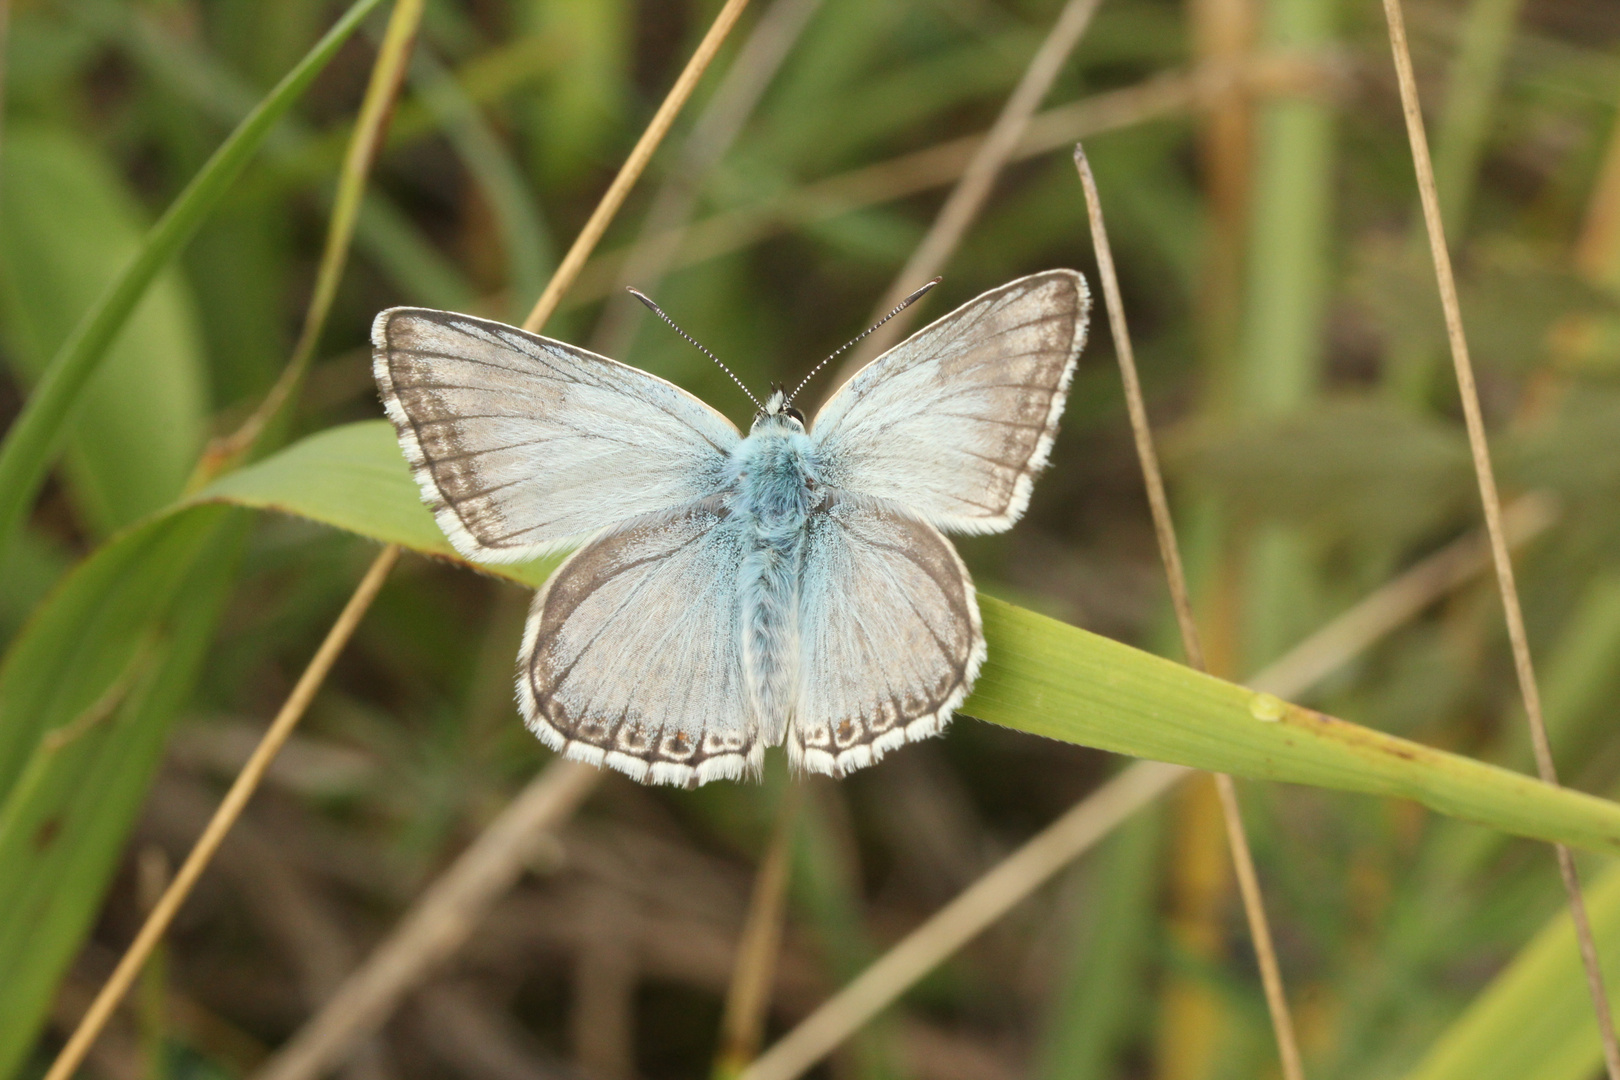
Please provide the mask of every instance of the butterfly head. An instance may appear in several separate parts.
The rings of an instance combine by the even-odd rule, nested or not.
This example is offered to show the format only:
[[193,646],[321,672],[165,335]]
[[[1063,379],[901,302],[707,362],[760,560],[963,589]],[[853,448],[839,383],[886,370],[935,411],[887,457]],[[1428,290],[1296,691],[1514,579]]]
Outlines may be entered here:
[[804,431],[804,415],[791,404],[787,389],[780,385],[774,385],[763,406],[756,414],[752,430],[759,431],[766,427],[784,428],[790,432],[800,433]]

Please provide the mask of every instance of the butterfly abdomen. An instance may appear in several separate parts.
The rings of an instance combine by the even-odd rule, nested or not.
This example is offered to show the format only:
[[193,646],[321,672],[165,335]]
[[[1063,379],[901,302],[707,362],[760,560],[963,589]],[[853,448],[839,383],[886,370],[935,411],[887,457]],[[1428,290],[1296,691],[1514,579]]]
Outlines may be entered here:
[[817,495],[806,440],[800,432],[772,424],[756,426],[755,432],[739,447],[734,459],[738,470],[732,512],[747,521],[753,537],[739,575],[744,669],[764,743],[774,746],[783,740],[797,694],[799,646],[799,585],[808,515]]

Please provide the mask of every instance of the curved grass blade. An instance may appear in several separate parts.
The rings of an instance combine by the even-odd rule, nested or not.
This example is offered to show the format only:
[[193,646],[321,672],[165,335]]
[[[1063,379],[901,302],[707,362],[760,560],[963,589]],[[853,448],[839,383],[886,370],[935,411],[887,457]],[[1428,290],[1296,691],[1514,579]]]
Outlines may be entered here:
[[[78,1069],[135,979],[139,977],[174,917],[309,704],[396,560],[399,548],[389,545],[379,554],[245,764],[182,864],[148,911],[139,931],[91,1002],[47,1072],[47,1080],[68,1080]],[[301,380],[328,314],[348,253],[366,181],[401,82],[423,10],[423,0],[398,0],[383,34],[338,183],[331,220],[299,341],[278,381],[253,414],[232,436],[216,443],[195,471],[199,485],[260,442]],[[147,726],[161,730],[172,713],[172,708]]]
[[[1620,852],[1620,804],[1543,783],[1524,775],[1346,722],[1198,672],[1126,645],[988,597],[980,597],[990,655],[964,713],[1017,730],[1132,756],[1255,778],[1414,800],[1432,809],[1507,832],[1596,850]],[[197,496],[293,514],[434,556],[457,560],[421,502],[387,421],[371,421],[329,429],[215,483]],[[514,566],[477,566],[478,570],[531,587],[545,579],[554,560]]]
[[[33,382],[121,267],[138,250],[147,221],[129,187],[100,148],[64,125],[36,123],[10,126],[0,173],[0,331],[12,369],[24,386]],[[82,403],[63,435],[63,469],[77,520],[100,539],[169,505],[181,492],[206,436],[208,417],[207,373],[196,306],[184,278],[171,267],[156,277],[84,391]]]
[[139,250],[56,353],[0,446],[0,554],[6,551],[60,445],[68,421],[111,344],[160,270],[174,257],[229,188],[280,119],[339,50],[340,46],[382,0],[357,0],[349,10],[232,133],[148,233]]
[[[1551,920],[1436,1042],[1406,1080],[1584,1080],[1597,1074],[1603,1065],[1603,1047],[1591,1014],[1591,1004],[1569,912],[1565,910]],[[1611,971],[1620,963],[1620,867],[1613,867],[1584,891],[1598,956]]]

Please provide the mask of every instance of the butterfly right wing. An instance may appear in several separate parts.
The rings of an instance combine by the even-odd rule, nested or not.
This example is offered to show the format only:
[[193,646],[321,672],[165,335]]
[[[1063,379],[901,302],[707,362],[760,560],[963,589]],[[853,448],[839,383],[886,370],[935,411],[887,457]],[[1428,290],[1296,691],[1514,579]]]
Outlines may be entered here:
[[1054,270],[1023,277],[985,293],[923,329],[870,363],[835,392],[815,418],[812,429],[826,485],[898,502],[945,532],[984,533],[1007,530],[1026,509],[1035,477],[1045,466],[1088,324],[1090,298],[1083,277],[1071,270]]
[[603,527],[700,498],[717,490],[726,459],[741,437],[728,420],[693,396],[653,375],[575,347],[488,320],[428,309],[394,307],[379,314],[373,325],[374,373],[388,414],[426,502],[457,551],[484,562],[522,562],[567,546]]
[[661,514],[648,515],[593,540],[570,556],[537,595],[527,625],[519,660],[518,695],[524,719],[544,743],[568,757],[614,768],[644,782],[692,785],[760,770],[764,752],[743,671],[739,574],[748,545],[746,529],[728,513],[720,497],[710,497]]

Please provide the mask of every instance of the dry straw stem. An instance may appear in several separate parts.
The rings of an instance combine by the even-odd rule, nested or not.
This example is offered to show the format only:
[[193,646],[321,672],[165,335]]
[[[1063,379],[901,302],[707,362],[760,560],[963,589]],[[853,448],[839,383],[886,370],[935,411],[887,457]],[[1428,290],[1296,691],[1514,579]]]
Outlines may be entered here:
[[[1425,223],[1464,413],[1473,464],[1480,491],[1488,535],[1516,670],[1540,779],[1549,784],[1558,784],[1502,517],[1500,500],[1489,452],[1477,387],[1464,331],[1431,158],[1419,101],[1400,0],[1384,0],[1384,7]],[[1597,1021],[1608,1078],[1620,1080],[1620,1048],[1573,856],[1564,845],[1554,845]]]
[[[1194,618],[1175,531],[1146,411],[1095,181],[1081,145],[1075,145],[1075,164],[1083,187],[1104,296],[1120,368],[1135,444],[1143,473],[1157,539],[1188,664],[1201,671],[1207,670]],[[1286,1080],[1303,1080],[1303,1067],[1255,867],[1247,840],[1235,784],[1229,775],[1217,773],[1215,777],[1229,844]]]
[[[646,244],[677,249],[661,272],[728,254],[787,229],[827,219],[938,187],[960,178],[986,140],[986,134],[972,134],[809,183],[770,201],[716,213],[682,230],[646,236]],[[1126,128],[1202,107],[1234,91],[1261,96],[1330,93],[1342,84],[1340,65],[1328,58],[1276,52],[1241,65],[1207,64],[1188,72],[1159,75],[1129,87],[1098,94],[1046,110],[1032,118],[1008,160],[1022,160],[1071,146],[1076,140]],[[616,295],[618,283],[633,276],[625,267],[636,255],[621,248],[596,257],[585,266],[567,302],[571,305]]]
[[[758,1060],[739,1080],[791,1080],[807,1071],[927,974],[1125,821],[1132,813],[1196,770],[1157,762],[1139,762],[1087,797],[896,944],[884,956],[816,1010]],[[1460,539],[1383,586],[1247,681],[1251,688],[1292,700],[1488,565],[1485,539],[1473,535]],[[1515,544],[1528,542],[1555,520],[1551,499],[1529,494],[1508,508],[1509,532]]]
[[[876,322],[902,302],[919,284],[938,275],[985,204],[998,175],[1012,157],[1036,111],[1091,22],[1101,0],[1068,0],[1009,98],[933,222],[929,230],[874,311],[869,323]],[[900,339],[916,314],[915,309],[889,321],[852,354],[833,383],[834,388]]]
[[[281,1080],[317,1076],[337,1062],[386,1020],[407,993],[441,962],[456,951],[488,908],[517,880],[539,836],[566,818],[601,777],[595,767],[556,760],[529,785],[417,902],[395,930],[342,985],[332,999],[258,1074],[260,1080]],[[524,326],[534,332],[544,326],[654,151],[746,4],[746,0],[730,0],[717,17],[526,320]]]
[[518,880],[545,833],[567,818],[599,781],[601,772],[591,765],[559,759],[534,779],[419,899],[386,940],[346,980],[321,1011],[267,1062],[252,1080],[311,1080],[339,1064],[360,1042],[375,1032],[413,988],[458,950],[492,904]]
[[241,813],[276,754],[291,733],[375,597],[399,553],[397,545],[387,545],[373,563],[251,757],[236,778],[219,807],[112,974],[47,1073],[45,1080],[69,1080],[171,923],[177,911]]
[[654,153],[747,4],[748,0],[727,0],[692,56],[564,258],[523,324],[525,330],[538,333],[554,312]]

